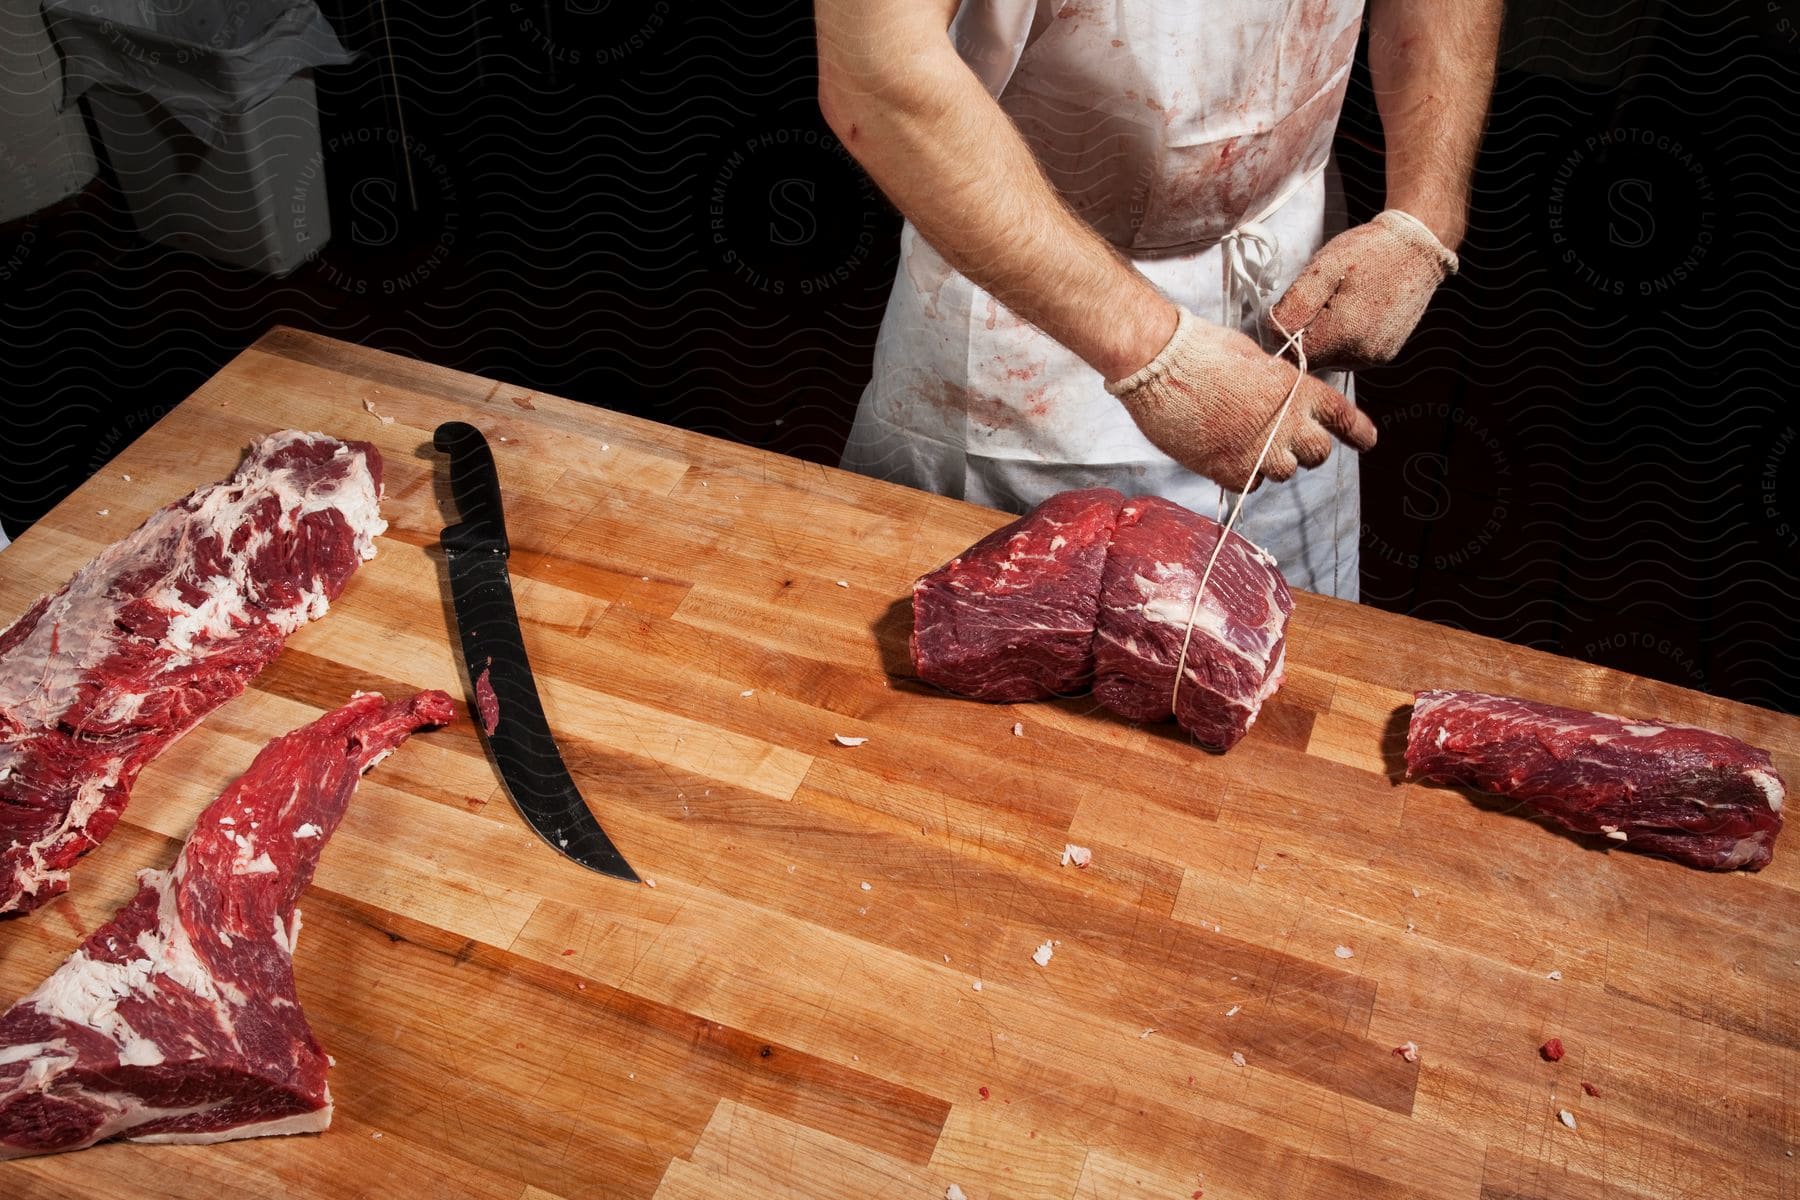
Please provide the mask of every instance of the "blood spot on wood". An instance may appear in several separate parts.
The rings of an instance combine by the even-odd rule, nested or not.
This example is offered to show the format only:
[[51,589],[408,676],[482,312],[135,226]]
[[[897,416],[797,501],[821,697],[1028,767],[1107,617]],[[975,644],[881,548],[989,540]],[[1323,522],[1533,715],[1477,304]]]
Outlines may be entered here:
[[990,1098],[990,1089],[986,1086],[982,1086],[978,1088],[978,1093],[981,1099],[985,1101]]
[[1564,1056],[1565,1051],[1560,1039],[1554,1037],[1547,1040],[1540,1048],[1540,1054],[1546,1061],[1553,1062],[1560,1061]]
[[70,928],[79,939],[85,940],[88,932],[72,904],[65,899],[54,906],[60,917]]

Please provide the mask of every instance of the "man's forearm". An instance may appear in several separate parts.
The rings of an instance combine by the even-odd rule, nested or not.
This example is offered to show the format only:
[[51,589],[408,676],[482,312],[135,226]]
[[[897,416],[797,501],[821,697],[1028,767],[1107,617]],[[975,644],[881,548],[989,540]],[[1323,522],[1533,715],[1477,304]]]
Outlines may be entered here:
[[1386,141],[1387,207],[1402,209],[1420,219],[1452,251],[1460,245],[1466,230],[1470,184],[1492,90],[1503,0],[1370,0],[1370,73]]
[[1111,380],[1126,377],[1157,355],[1175,330],[1176,307],[1061,202],[1011,121],[956,54],[945,32],[950,13],[941,0],[928,11],[916,0],[818,0],[820,104],[834,131],[890,199],[950,264]]

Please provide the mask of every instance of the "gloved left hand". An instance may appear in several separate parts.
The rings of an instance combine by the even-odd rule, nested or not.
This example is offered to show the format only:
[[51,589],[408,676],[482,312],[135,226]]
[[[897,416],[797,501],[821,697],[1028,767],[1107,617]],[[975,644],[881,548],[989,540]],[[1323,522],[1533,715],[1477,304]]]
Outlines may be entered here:
[[1415,328],[1438,285],[1457,269],[1458,260],[1417,217],[1389,208],[1368,223],[1344,231],[1321,248],[1272,309],[1269,336],[1280,337],[1304,326],[1304,347],[1310,369],[1354,369],[1390,362]]

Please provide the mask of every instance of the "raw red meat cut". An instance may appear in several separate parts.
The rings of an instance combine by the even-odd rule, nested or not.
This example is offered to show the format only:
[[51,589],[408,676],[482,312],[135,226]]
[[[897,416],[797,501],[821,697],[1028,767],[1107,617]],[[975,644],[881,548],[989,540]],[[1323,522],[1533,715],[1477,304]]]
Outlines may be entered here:
[[231,479],[207,486],[152,514],[139,528],[92,559],[58,592],[42,597],[0,635],[0,913],[30,910],[65,890],[72,862],[104,840],[117,821],[139,771],[212,710],[241,692],[299,626],[324,614],[386,526],[379,515],[381,458],[372,445],[286,430],[255,443]]
[[1094,673],[1092,649],[1102,568],[1124,497],[1110,488],[1060,492],[1016,521],[992,533],[914,584],[912,654],[920,679],[968,697],[995,702],[1031,700],[1086,691]]
[[336,828],[362,774],[418,729],[450,721],[454,706],[443,692],[427,691],[391,705],[374,693],[360,693],[345,706],[266,745],[243,774],[202,813],[171,871],[143,870],[137,895],[78,948],[45,982],[0,1017],[0,1159],[79,1149],[107,1139],[199,1143],[325,1129],[332,1118],[324,1055],[297,1001],[291,959],[301,923],[296,901],[312,877],[322,846]]
[[[1203,573],[1222,532],[1222,526],[1158,496],[1134,497],[1121,512],[1106,564],[1095,645],[1095,697],[1109,709],[1134,721],[1158,721],[1171,715],[1204,746],[1224,750],[1236,743],[1252,724],[1264,700],[1279,688],[1285,668],[1285,626],[1293,604],[1290,590],[1271,557],[1238,534],[1229,534],[1197,607],[1192,603]],[[1191,614],[1193,624],[1178,694],[1174,683]]]
[[[1125,500],[1109,488],[1060,493],[914,583],[913,661],[921,679],[961,695],[988,701],[1020,701],[1076,693],[1091,685],[1100,703],[1130,720],[1157,721],[1172,715],[1203,745],[1226,750],[1242,737],[1283,677],[1286,625],[1293,599],[1272,558],[1239,535],[1229,535],[1197,608],[1192,602],[1222,527],[1158,496]],[[1188,647],[1178,697],[1174,683],[1185,639]]]
[[1522,699],[1465,691],[1418,692],[1408,727],[1407,778],[1462,785],[1515,798],[1567,830],[1603,835],[1629,849],[1665,855],[1682,863],[1708,869],[1759,869],[1769,863],[1781,824],[1785,785],[1767,753],[1732,737],[1691,726],[1570,709]]
[[477,716],[484,732],[490,736],[496,731],[499,723],[499,704],[491,684],[489,667],[485,665],[474,683]]

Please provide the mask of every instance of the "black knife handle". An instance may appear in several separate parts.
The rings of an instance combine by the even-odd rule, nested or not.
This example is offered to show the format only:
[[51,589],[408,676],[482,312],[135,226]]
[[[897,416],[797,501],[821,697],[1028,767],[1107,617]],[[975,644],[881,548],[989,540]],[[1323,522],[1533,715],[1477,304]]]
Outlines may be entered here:
[[443,530],[440,541],[446,550],[490,552],[507,557],[510,549],[506,534],[501,494],[493,454],[482,433],[467,423],[453,421],[442,424],[434,431],[433,445],[448,454],[450,486],[460,521]]

